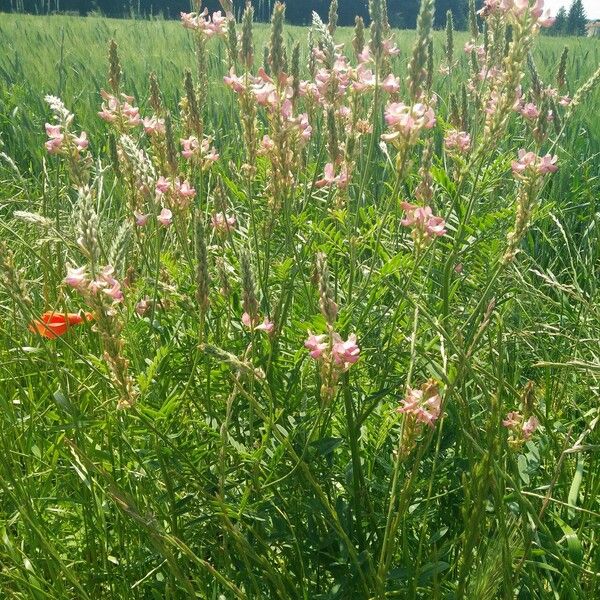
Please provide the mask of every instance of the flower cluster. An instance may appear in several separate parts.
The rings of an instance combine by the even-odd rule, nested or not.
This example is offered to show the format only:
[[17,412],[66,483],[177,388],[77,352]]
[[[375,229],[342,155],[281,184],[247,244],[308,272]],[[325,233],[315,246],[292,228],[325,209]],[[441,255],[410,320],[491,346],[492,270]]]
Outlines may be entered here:
[[211,17],[206,7],[203,12],[199,14],[192,12],[188,13],[182,12],[180,14],[181,21],[184,28],[195,30],[203,34],[207,39],[216,36],[224,36],[227,32],[227,18],[220,11],[214,12]]
[[211,224],[216,233],[222,234],[226,234],[230,231],[235,228],[237,224],[237,220],[235,216],[226,214],[222,212],[217,212],[212,215],[211,220]]
[[451,152],[455,152],[459,154],[464,154],[468,153],[471,147],[471,136],[466,132],[460,131],[454,130],[449,130],[444,139],[444,145],[447,151]]
[[385,122],[392,131],[381,135],[382,141],[397,141],[412,147],[417,141],[423,129],[432,129],[436,123],[435,113],[431,107],[423,103],[417,103],[411,106],[400,102],[395,102],[388,105],[385,110]]
[[416,445],[418,438],[422,435],[425,426],[432,429],[441,414],[442,406],[442,399],[439,389],[439,385],[434,379],[429,379],[417,389],[408,387],[405,397],[401,400],[402,405],[397,408],[397,412],[404,415],[401,437],[398,450],[398,458],[402,459],[407,457]]
[[337,332],[333,332],[329,335],[326,334],[316,335],[309,331],[309,336],[304,344],[313,359],[324,361],[331,360],[337,369],[343,372],[349,369],[351,365],[358,361],[360,353],[360,349],[356,342],[357,340],[355,334],[350,334],[345,342]]
[[556,172],[558,168],[556,164],[558,159],[556,155],[547,154],[542,157],[537,155],[533,152],[520,149],[518,153],[518,160],[511,163],[513,174],[520,179],[527,179],[536,178],[543,175]]
[[188,138],[180,140],[183,149],[181,153],[186,160],[192,160],[201,166],[202,170],[206,170],[219,159],[219,155],[213,146],[211,146],[212,138],[207,136],[204,137],[201,142],[193,135]]
[[165,123],[164,119],[153,115],[154,116],[143,118],[142,123],[145,133],[150,136],[164,136],[166,132]]
[[405,397],[402,401],[402,406],[398,408],[398,412],[409,415],[417,421],[433,427],[441,412],[441,399],[438,384],[431,378],[418,389],[409,388]]
[[63,102],[58,97],[47,95],[45,99],[54,114],[55,123],[45,123],[45,130],[48,138],[45,144],[46,151],[50,154],[66,158],[69,170],[74,181],[79,185],[85,185],[88,179],[92,158],[88,151],[89,143],[86,132],[82,131],[79,135],[72,132],[72,127],[74,116],[65,106]]
[[538,419],[532,414],[527,420],[522,414],[517,411],[511,411],[506,416],[502,423],[509,431],[509,444],[512,446],[519,446],[530,439],[537,429],[539,425]]
[[49,139],[45,144],[46,149],[49,154],[70,154],[74,152],[78,156],[80,152],[86,150],[89,144],[86,132],[81,132],[78,136],[67,131],[62,130],[63,125],[57,124],[52,124],[46,123],[45,126],[46,133]]
[[75,289],[85,296],[97,296],[102,294],[114,304],[120,304],[124,299],[124,295],[120,283],[114,276],[114,267],[107,265],[100,270],[93,278],[89,278],[86,266],[78,267],[67,267],[67,274],[63,282]]
[[122,93],[120,98],[103,90],[101,90],[101,95],[104,101],[98,114],[99,117],[108,123],[114,124],[119,130],[124,130],[133,128],[143,124],[138,107],[134,106],[134,97]]
[[318,180],[315,184],[317,188],[320,188],[328,186],[336,186],[340,189],[345,189],[348,185],[349,181],[347,167],[343,164],[337,176],[335,173],[335,168],[333,163],[327,163],[324,168],[324,175],[322,179]]
[[532,4],[529,0],[484,0],[483,6],[478,13],[482,18],[494,14],[507,18],[520,21],[524,16],[529,15],[534,19],[537,26],[546,28],[550,27],[554,24],[555,20],[550,14],[550,9],[544,10],[544,0],[534,0]]
[[243,312],[241,320],[242,324],[249,329],[252,329],[265,332],[269,335],[273,333],[275,329],[275,325],[268,317],[264,317],[262,322],[257,318],[253,320],[248,312]]
[[424,244],[428,242],[436,236],[443,236],[446,232],[444,219],[433,215],[431,207],[414,205],[407,202],[402,202],[401,207],[406,212],[406,216],[401,220],[401,225],[413,228],[412,235],[416,244]]

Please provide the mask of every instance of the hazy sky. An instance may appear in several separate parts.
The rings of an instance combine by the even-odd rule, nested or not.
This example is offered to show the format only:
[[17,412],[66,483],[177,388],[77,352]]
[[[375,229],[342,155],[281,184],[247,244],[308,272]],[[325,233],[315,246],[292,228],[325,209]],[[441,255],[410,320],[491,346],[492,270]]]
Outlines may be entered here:
[[[588,19],[600,19],[600,0],[583,0],[583,2]],[[571,0],[545,0],[544,6],[551,9],[552,14],[555,15],[558,10],[561,6],[565,6],[567,10],[571,4]]]

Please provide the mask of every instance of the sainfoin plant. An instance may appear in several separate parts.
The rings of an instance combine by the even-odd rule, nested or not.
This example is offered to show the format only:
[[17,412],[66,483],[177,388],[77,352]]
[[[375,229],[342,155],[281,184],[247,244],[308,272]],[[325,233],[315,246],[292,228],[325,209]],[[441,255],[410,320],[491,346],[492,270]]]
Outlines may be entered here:
[[[315,13],[307,47],[286,46],[284,3],[274,3],[269,49],[255,48],[250,2],[237,24],[229,1],[213,15],[199,5],[180,19],[193,43],[195,70],[183,73],[179,105],[167,103],[156,74],[149,74],[149,93],[137,99],[127,87],[116,43],[110,45],[108,79],[97,100],[103,134],[89,137],[60,98],[48,95],[42,200],[14,213],[16,243],[3,243],[0,262],[4,318],[12,323],[5,345],[18,370],[7,411],[18,437],[2,436],[2,496],[6,505],[0,585],[14,598],[523,598],[594,598],[600,591],[593,536],[585,553],[578,536],[579,486],[558,492],[563,463],[587,446],[598,413],[568,429],[557,419],[551,393],[563,384],[560,373],[514,353],[517,335],[524,345],[551,323],[519,324],[528,309],[518,297],[523,271],[536,268],[528,254],[532,227],[548,217],[548,194],[562,161],[561,144],[582,99],[597,84],[599,73],[571,97],[563,71],[555,87],[540,80],[531,53],[540,29],[553,23],[541,0],[485,0],[477,16],[471,8],[471,37],[458,57],[450,11],[444,59],[437,65],[432,40],[433,0],[422,0],[412,52],[400,52],[389,24],[385,0],[370,0],[370,31],[358,17],[352,45],[339,44],[335,1],[326,24]],[[52,435],[35,445],[36,470],[20,462],[32,418],[42,419]],[[220,49],[227,73],[217,84],[209,77],[210,59]],[[210,97],[234,107],[232,120],[209,109]],[[584,356],[566,356],[583,373],[591,363]],[[39,498],[27,492],[31,479],[39,480]],[[47,409],[35,417],[30,413],[35,398]],[[436,89],[436,72],[454,83]],[[565,297],[576,294],[571,286],[556,281]],[[37,238],[24,256],[22,242]]]

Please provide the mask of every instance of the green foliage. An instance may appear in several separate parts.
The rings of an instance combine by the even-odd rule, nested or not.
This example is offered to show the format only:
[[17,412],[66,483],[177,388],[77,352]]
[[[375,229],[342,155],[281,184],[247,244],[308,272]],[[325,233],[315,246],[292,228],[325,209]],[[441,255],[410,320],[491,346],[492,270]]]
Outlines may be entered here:
[[[500,268],[514,214],[515,186],[509,169],[519,147],[535,147],[521,121],[512,116],[504,132],[458,181],[457,168],[443,152],[441,134],[450,119],[476,135],[481,97],[466,90],[472,69],[462,47],[470,36],[455,31],[452,76],[437,72],[448,51],[448,34],[434,30],[432,55],[427,26],[421,62],[432,57],[438,127],[427,143],[414,147],[407,176],[399,180],[393,160],[379,149],[382,104],[374,111],[375,135],[357,143],[355,171],[345,204],[335,204],[336,192],[315,188],[328,151],[345,154],[344,145],[328,150],[327,115],[313,118],[313,139],[301,154],[300,177],[278,208],[269,196],[272,172],[264,155],[257,158],[253,183],[243,170],[242,115],[222,81],[230,66],[225,40],[208,45],[202,124],[222,155],[212,171],[193,174],[199,194],[188,229],[136,228],[130,220],[128,189],[115,171],[120,154],[97,115],[107,77],[106,45],[115,38],[121,67],[120,89],[135,96],[144,115],[152,114],[151,103],[172,114],[168,121],[179,150],[183,72],[197,72],[193,41],[177,23],[5,15],[0,22],[0,145],[0,596],[18,599],[279,598],[336,600],[378,598],[597,598],[600,593],[597,542],[599,529],[598,422],[600,311],[600,124],[596,115],[600,92],[590,85],[568,118],[561,112],[564,135],[551,134],[545,147],[559,155],[559,170],[545,186],[515,261]],[[120,411],[98,332],[90,322],[55,340],[41,339],[26,328],[44,310],[73,311],[86,306],[81,297],[63,284],[66,263],[80,255],[76,229],[96,227],[98,257],[120,264],[118,276],[127,279],[121,338],[138,395],[136,407]],[[76,129],[87,131],[99,176],[84,206],[59,158],[44,153],[44,124],[50,117],[43,95],[58,94],[75,114]],[[560,93],[574,96],[600,63],[598,40],[541,38],[534,49],[523,88],[553,86],[562,62]],[[303,347],[308,331],[325,332],[324,296],[327,316],[345,336],[357,332],[362,359],[340,378],[334,396],[324,401],[322,374]],[[438,380],[447,402],[436,428],[424,428],[406,459],[398,460],[405,419],[396,410],[408,387],[431,378]],[[448,233],[418,253],[402,222],[401,200],[414,199],[421,163],[429,163],[435,213],[447,216]],[[532,403],[542,427],[531,441],[511,447],[500,420],[522,402]],[[308,60],[305,28],[287,26],[270,45],[306,78]],[[390,70],[405,82],[414,33],[393,32],[401,56],[389,60]],[[271,36],[267,26],[255,26],[241,53],[259,63]],[[272,337],[240,324],[243,309],[271,316],[277,327]],[[237,215],[237,230],[220,236],[209,226],[214,208]],[[338,26],[335,37],[351,55],[353,30]],[[270,125],[262,112],[256,124],[262,134]],[[135,305],[145,298],[150,308],[138,316]],[[173,147],[170,170],[183,166]],[[368,99],[358,96],[357,110],[369,110]],[[399,98],[409,101],[405,84]],[[197,82],[189,76],[189,95]]]

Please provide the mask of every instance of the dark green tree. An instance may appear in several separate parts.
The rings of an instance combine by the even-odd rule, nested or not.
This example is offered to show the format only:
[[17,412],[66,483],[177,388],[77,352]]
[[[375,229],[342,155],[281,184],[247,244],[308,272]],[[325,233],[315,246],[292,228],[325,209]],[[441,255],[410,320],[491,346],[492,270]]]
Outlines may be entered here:
[[587,19],[582,1],[583,0],[574,0],[569,10],[567,18],[566,31],[569,35],[581,36],[586,35],[586,29]]
[[561,7],[556,14],[556,18],[555,22],[551,28],[549,32],[553,35],[557,35],[558,36],[566,34],[567,22],[567,13],[565,8]]

